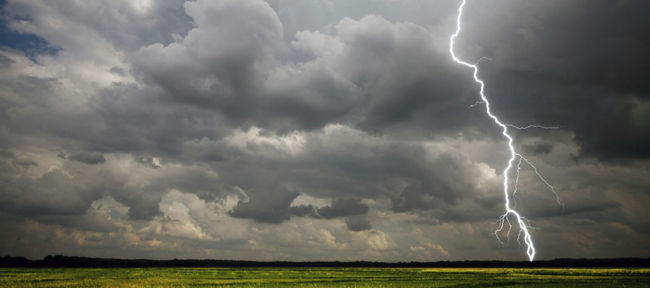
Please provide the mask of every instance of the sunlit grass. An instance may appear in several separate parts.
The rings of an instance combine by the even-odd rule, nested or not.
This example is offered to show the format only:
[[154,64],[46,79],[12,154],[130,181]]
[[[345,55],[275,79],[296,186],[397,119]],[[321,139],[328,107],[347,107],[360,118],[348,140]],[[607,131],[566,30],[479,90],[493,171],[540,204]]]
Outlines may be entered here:
[[195,287],[199,286],[210,287],[252,288],[261,287],[293,287],[297,288],[318,287],[396,287],[587,287],[650,287],[650,269],[558,269],[536,268],[343,268],[1,268],[0,273],[0,287]]

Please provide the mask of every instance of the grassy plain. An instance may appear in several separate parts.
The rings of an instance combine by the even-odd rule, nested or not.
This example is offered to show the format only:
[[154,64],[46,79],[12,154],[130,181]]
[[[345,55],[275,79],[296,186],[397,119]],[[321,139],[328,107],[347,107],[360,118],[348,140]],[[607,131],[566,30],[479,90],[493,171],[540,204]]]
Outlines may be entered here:
[[306,288],[323,287],[375,287],[379,288],[418,287],[604,287],[650,287],[650,269],[554,269],[532,268],[0,268],[0,287],[199,287],[230,287],[234,288],[281,287]]

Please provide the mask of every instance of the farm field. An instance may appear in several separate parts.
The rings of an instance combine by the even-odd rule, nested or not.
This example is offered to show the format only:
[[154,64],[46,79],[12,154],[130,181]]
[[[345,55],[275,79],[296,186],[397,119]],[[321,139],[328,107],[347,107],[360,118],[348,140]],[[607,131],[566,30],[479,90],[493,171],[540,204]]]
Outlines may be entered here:
[[0,268],[0,287],[234,287],[376,287],[380,288],[385,287],[650,287],[650,269],[596,269],[496,268]]

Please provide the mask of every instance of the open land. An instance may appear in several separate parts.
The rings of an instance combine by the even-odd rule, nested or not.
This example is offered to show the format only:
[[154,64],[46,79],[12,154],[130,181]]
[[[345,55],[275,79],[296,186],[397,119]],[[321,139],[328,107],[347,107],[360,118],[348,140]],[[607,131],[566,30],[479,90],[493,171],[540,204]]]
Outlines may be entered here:
[[200,268],[0,268],[0,287],[234,287],[376,287],[380,288],[387,287],[593,287],[650,287],[650,268],[644,268],[328,268],[324,267],[310,268],[211,268]]

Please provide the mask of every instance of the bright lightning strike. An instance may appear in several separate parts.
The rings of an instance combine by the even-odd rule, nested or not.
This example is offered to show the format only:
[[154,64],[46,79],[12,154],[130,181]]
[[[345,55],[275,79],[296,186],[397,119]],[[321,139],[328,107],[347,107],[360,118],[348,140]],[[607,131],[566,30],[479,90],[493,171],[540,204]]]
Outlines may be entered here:
[[[477,64],[472,64],[459,59],[454,52],[454,41],[458,36],[461,30],[461,19],[466,0],[462,0],[458,10],[458,15],[456,21],[456,31],[450,37],[450,44],[449,51],[453,60],[457,63],[472,69],[474,81],[480,85],[480,96],[481,100],[469,107],[471,107],[481,104],[485,104],[486,112],[489,117],[502,129],[502,135],[507,139],[507,143],[510,156],[507,167],[503,170],[504,180],[503,180],[505,203],[505,212],[499,218],[499,228],[494,232],[499,242],[503,243],[498,234],[504,230],[506,222],[509,225],[506,234],[508,238],[513,225],[510,217],[514,217],[519,228],[517,240],[519,242],[522,235],[527,248],[526,252],[530,261],[533,261],[536,252],[529,228],[528,220],[522,216],[515,210],[511,208],[509,190],[509,172],[513,166],[513,162],[518,158],[517,168],[513,196],[516,197],[517,188],[519,181],[519,174],[522,161],[529,165],[537,176],[553,193],[558,204],[562,205],[558,195],[555,190],[531,162],[515,150],[513,143],[513,138],[508,132],[508,127],[520,130],[532,128],[549,129],[558,129],[559,127],[536,125],[518,126],[502,122],[491,112],[490,103],[484,93],[485,84],[478,76],[478,68]],[[482,56],[479,61],[486,59],[491,60]]]

